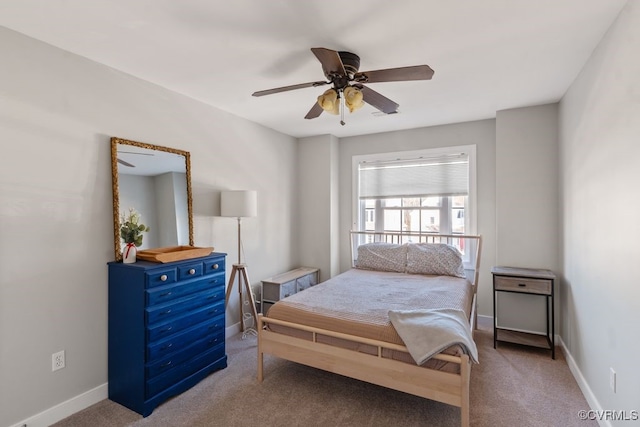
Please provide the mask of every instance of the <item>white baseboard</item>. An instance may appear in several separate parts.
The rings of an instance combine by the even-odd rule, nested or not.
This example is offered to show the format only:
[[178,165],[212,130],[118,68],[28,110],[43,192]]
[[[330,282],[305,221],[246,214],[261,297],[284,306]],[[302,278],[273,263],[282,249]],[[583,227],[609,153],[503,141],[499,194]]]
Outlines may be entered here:
[[47,427],[73,414],[105,399],[108,397],[108,385],[106,383],[95,388],[70,399],[18,423],[11,427]]
[[492,328],[493,322],[493,317],[491,316],[482,315],[478,315],[478,324],[483,324],[483,326],[491,326]]
[[225,336],[227,339],[241,332],[240,322],[237,323],[230,326],[226,327],[225,332]]
[[[564,342],[561,337],[557,337],[557,340],[562,350],[570,370],[585,398],[591,410],[598,411],[602,411],[602,407],[589,386]],[[598,422],[601,427],[612,427],[610,420],[603,420],[597,419]]]

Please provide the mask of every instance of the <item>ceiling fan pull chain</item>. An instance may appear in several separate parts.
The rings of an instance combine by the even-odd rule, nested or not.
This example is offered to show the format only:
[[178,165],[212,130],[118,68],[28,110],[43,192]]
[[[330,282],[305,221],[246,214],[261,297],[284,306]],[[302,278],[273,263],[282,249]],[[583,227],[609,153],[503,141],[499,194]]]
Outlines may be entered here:
[[338,93],[338,95],[340,99],[340,116],[341,118],[340,123],[343,127],[345,124],[344,120],[345,104],[345,100],[343,94],[344,93],[341,89]]

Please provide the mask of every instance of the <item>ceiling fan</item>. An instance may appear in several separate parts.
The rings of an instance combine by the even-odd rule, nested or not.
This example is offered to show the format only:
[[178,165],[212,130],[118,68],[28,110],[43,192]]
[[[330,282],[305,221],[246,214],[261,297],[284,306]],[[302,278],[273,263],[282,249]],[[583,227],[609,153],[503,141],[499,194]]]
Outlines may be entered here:
[[[127,154],[130,155],[141,155],[152,156],[155,154],[148,153],[125,151],[118,150],[117,153]],[[137,166],[133,164],[124,160],[119,157],[117,157],[117,162],[127,167],[134,168]]]
[[304,119],[313,119],[319,116],[324,111],[334,114],[341,114],[341,124],[345,125],[344,116],[345,106],[351,113],[368,103],[385,114],[392,114],[397,113],[398,104],[363,84],[368,83],[421,80],[430,80],[435,72],[427,65],[412,66],[359,72],[360,60],[359,56],[351,52],[337,51],[325,48],[310,48],[320,62],[325,76],[327,80],[311,82],[254,92],[252,95],[257,97],[282,92],[310,87],[318,87],[331,83],[332,87],[319,96],[316,102],[306,115]]

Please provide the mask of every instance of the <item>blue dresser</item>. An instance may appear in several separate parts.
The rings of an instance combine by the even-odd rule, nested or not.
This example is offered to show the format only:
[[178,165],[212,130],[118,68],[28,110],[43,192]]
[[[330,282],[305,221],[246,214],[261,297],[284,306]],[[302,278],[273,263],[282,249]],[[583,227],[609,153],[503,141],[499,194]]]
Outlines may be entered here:
[[214,253],[209,256],[164,264],[142,261],[131,264],[109,262],[108,353],[108,393],[110,399],[146,417],[163,401],[188,389],[213,372],[227,366],[225,343],[225,253]]

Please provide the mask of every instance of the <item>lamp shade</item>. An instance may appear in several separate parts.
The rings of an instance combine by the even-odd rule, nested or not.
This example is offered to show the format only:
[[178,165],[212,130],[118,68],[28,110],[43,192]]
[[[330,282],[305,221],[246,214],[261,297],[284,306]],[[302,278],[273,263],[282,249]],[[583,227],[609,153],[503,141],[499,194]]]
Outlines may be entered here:
[[257,192],[252,190],[238,190],[236,191],[223,191],[221,194],[221,216],[226,217],[253,217],[257,216]]

